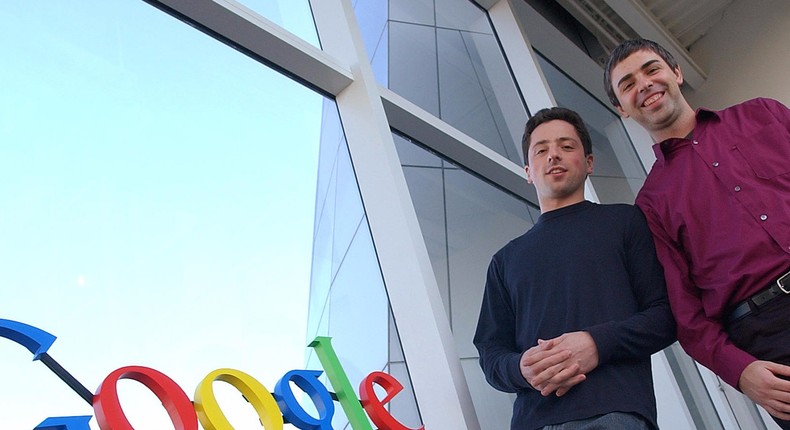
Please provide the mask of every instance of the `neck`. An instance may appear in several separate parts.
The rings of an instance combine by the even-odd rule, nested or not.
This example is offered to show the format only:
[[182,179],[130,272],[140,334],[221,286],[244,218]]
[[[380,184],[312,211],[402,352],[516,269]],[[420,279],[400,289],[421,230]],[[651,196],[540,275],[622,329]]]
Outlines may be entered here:
[[584,201],[584,196],[582,191],[581,195],[576,195],[571,198],[559,199],[539,199],[540,210],[542,214],[548,212],[572,205]]
[[685,105],[677,117],[672,120],[667,126],[657,128],[649,131],[650,135],[654,142],[661,142],[667,139],[674,138],[683,138],[689,135],[693,130],[696,124],[696,115],[694,110],[685,102]]

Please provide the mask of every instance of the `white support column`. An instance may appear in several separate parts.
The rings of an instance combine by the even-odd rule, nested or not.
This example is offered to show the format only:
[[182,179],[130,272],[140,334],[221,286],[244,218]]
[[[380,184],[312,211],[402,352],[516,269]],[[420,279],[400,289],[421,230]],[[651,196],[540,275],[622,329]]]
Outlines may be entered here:
[[530,43],[522,21],[517,19],[511,0],[499,0],[489,8],[488,12],[503,49],[508,62],[511,67],[514,78],[524,97],[529,112],[533,113],[542,108],[556,106],[556,102],[535,57],[535,54]]
[[377,85],[367,58],[352,6],[349,0],[313,0],[311,2],[322,45],[326,52],[348,65],[355,81],[337,95],[336,99],[355,172],[393,313],[398,329],[416,397],[425,427],[431,429],[461,429],[478,430],[479,426],[445,311],[394,144]]

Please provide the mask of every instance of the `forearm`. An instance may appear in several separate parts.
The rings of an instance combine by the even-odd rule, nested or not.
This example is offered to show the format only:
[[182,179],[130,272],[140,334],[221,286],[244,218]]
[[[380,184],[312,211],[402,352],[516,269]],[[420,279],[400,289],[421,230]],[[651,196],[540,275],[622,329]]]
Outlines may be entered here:
[[612,321],[585,329],[593,338],[598,348],[600,364],[622,360],[643,359],[670,345],[676,338],[675,322],[667,302],[663,302],[635,314],[631,317],[621,321]]
[[756,358],[732,344],[727,335],[722,329],[721,325],[699,315],[694,317],[682,312],[678,319],[678,339],[681,345],[690,356],[722,378],[725,382],[736,388],[742,373],[747,366],[756,360]]
[[531,389],[530,385],[524,378],[521,373],[519,365],[521,354],[517,352],[509,350],[500,346],[486,345],[478,345],[478,350],[480,354],[480,364],[487,381],[492,386],[498,390],[506,392],[517,392],[524,389]]

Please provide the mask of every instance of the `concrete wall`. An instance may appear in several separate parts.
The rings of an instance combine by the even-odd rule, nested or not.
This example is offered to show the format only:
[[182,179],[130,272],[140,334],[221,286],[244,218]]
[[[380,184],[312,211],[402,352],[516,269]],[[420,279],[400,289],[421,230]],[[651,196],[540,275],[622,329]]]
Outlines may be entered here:
[[701,106],[718,109],[758,96],[775,98],[790,107],[790,0],[736,0],[726,11],[722,20],[705,36],[691,46],[690,53],[708,74],[708,79],[698,90],[685,92],[693,108]]

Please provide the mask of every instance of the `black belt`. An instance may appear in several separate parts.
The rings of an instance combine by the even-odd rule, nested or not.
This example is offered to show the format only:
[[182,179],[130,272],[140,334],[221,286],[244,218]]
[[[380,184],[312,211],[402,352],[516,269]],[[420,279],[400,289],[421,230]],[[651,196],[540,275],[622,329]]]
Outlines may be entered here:
[[780,277],[768,287],[736,305],[729,313],[728,322],[731,324],[750,314],[754,310],[756,310],[770,301],[775,298],[786,295],[790,295],[790,271]]

